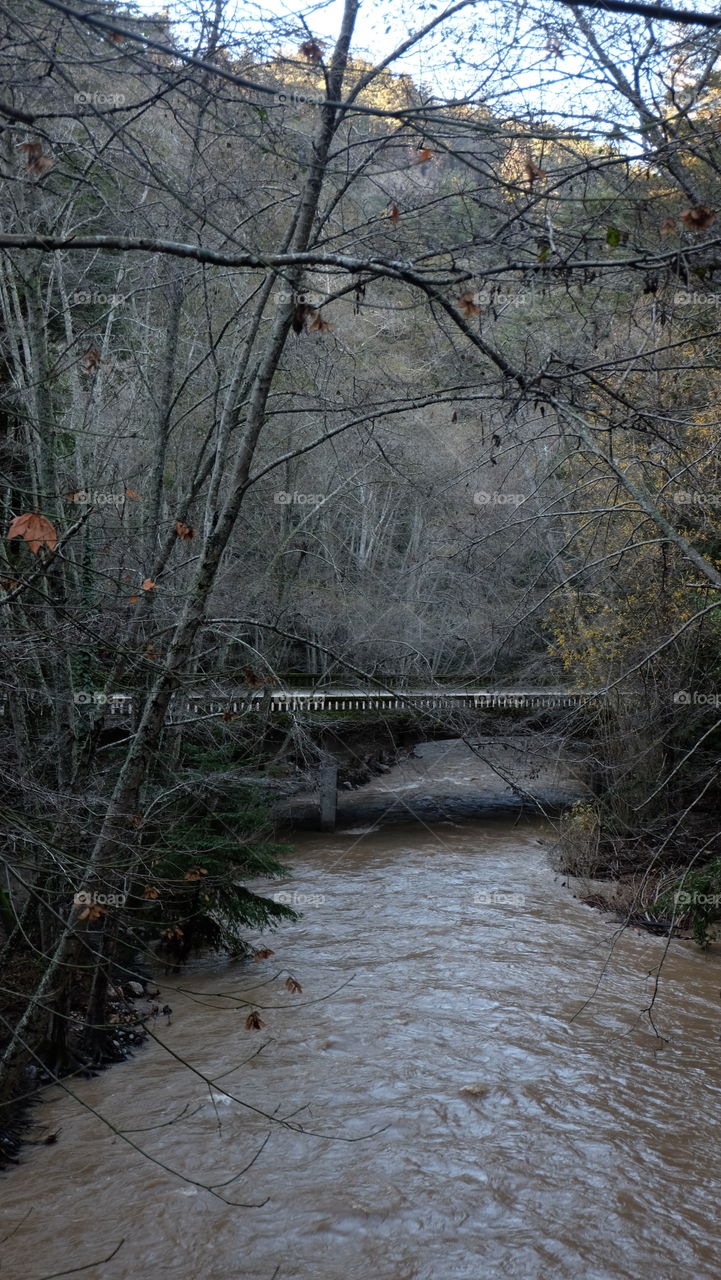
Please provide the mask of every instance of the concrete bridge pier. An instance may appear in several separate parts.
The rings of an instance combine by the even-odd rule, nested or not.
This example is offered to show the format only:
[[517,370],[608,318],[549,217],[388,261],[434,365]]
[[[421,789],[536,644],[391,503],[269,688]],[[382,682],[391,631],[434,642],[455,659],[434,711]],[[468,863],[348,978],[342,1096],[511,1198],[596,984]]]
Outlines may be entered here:
[[336,823],[338,766],[336,761],[330,758],[326,758],[321,762],[320,773],[320,830],[324,832],[331,832],[335,830]]

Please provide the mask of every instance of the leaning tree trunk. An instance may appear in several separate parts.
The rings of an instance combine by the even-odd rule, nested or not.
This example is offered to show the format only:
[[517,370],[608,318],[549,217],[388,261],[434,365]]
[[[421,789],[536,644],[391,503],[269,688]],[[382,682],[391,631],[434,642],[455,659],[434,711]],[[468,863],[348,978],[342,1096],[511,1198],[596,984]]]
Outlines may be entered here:
[[[292,286],[286,301],[279,307],[265,349],[258,362],[250,390],[245,430],[226,492],[226,498],[215,521],[207,528],[195,578],[168,652],[163,671],[149,695],[138,728],[113,793],[106,816],[86,868],[81,890],[101,872],[105,884],[115,875],[132,871],[131,835],[133,818],[137,818],[142,784],[160,741],[170,700],[190,657],[223,556],[238,518],[256,448],[265,423],[268,396],[292,326],[295,308],[294,298],[303,272],[300,266],[290,274]],[[331,104],[340,99],[359,0],[346,0],[341,30],[330,64],[327,81],[327,100],[321,110],[318,128],[313,143],[313,158],[297,212],[289,252],[302,253],[310,244],[332,140],[340,118],[339,109]],[[60,979],[61,992],[55,996],[57,1010],[67,1002],[68,962],[80,942],[78,928],[81,906],[73,905],[53,956],[14,1033],[0,1063],[0,1095],[17,1046],[37,1008],[48,1003],[51,986]]]

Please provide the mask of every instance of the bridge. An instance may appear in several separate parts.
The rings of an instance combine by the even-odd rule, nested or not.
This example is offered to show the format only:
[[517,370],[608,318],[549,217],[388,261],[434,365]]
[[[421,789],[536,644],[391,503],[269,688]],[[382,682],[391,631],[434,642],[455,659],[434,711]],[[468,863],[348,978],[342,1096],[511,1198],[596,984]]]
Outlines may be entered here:
[[[403,689],[389,690],[266,688],[225,693],[220,691],[178,692],[172,696],[169,723],[185,722],[196,717],[228,719],[255,713],[266,715],[303,714],[370,714],[388,711],[450,711],[463,708],[475,710],[494,709],[522,710],[569,709],[597,703],[608,695],[603,692],[589,690],[529,689]],[[145,695],[125,692],[113,693],[82,691],[68,696],[77,707],[103,711],[112,718],[131,719],[140,711]],[[21,695],[27,706],[37,712],[48,712],[53,704],[46,694],[38,690],[26,689]],[[0,694],[0,717],[5,717],[9,705],[7,696]]]
[[[273,715],[296,713],[373,713],[387,711],[448,711],[455,708],[536,710],[579,707],[600,700],[604,695],[596,691],[547,689],[523,690],[453,689],[441,688],[421,690],[297,689],[266,688],[225,694],[218,692],[176,693],[171,705],[173,720],[180,716],[235,716],[257,712]],[[75,694],[76,705],[105,706],[111,717],[132,717],[139,708],[137,695],[127,694]]]

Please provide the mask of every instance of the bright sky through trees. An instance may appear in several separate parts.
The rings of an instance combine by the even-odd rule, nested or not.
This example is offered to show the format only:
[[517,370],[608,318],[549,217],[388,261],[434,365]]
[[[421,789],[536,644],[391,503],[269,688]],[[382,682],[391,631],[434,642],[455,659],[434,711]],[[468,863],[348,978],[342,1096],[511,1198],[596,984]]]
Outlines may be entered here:
[[[567,37],[574,24],[566,6],[549,3],[542,22],[521,3],[515,11],[515,30],[509,33],[509,9],[498,0],[469,0],[442,29],[442,35],[435,31],[393,63],[395,74],[407,73],[431,98],[452,97],[486,103],[497,117],[523,115],[542,121],[553,120],[597,141],[613,133],[616,144],[629,155],[643,155],[644,144],[632,115],[616,100],[611,104],[596,67]],[[247,42],[261,59],[282,55],[294,57],[299,44],[311,35],[330,48],[338,30],[343,5],[337,0],[312,6],[278,0],[268,6],[238,0],[224,15],[227,42],[232,49]],[[406,42],[409,32],[421,29],[450,6],[402,1],[393,7],[367,0],[354,42],[354,56],[377,64]],[[631,29],[642,32],[648,25],[638,16],[606,14],[603,20],[621,67],[628,53],[627,34]],[[169,5],[176,35],[192,50],[198,43],[197,19],[185,21],[190,10],[183,0]],[[691,30],[665,21],[647,27],[660,42],[674,42]],[[155,0],[140,0],[139,9],[147,14],[159,12]],[[648,87],[657,97],[666,87],[650,81]],[[598,23],[598,16],[590,8],[584,16]]]

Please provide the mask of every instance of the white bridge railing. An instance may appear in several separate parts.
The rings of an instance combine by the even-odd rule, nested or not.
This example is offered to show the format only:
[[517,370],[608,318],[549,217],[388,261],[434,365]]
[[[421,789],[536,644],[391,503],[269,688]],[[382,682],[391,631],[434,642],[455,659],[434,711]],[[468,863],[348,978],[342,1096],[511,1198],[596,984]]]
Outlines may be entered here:
[[[387,710],[448,710],[455,707],[477,709],[514,709],[573,708],[598,700],[605,695],[594,691],[564,690],[514,690],[448,689],[387,691],[267,689],[224,695],[199,693],[195,694],[176,693],[171,701],[172,719],[200,716],[218,716],[229,718],[255,711],[276,714],[317,712],[375,712]],[[112,694],[83,692],[72,696],[76,706],[103,710],[112,717],[131,718],[140,707],[137,695],[121,693]],[[49,703],[27,693],[27,703],[49,711]],[[6,715],[7,700],[0,695],[0,715]]]

